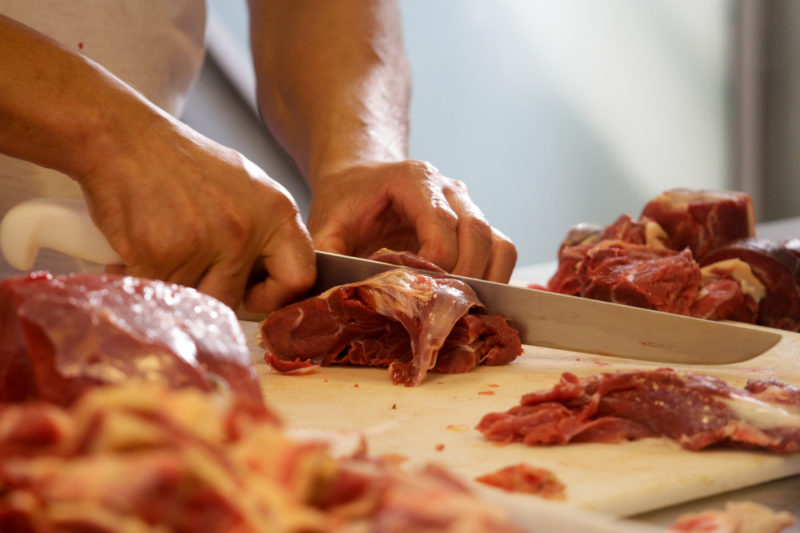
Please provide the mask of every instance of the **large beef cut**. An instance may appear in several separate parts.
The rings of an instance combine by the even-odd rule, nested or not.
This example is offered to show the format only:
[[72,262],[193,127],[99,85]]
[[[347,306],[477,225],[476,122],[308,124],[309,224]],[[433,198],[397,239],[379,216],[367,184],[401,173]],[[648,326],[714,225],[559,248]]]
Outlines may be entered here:
[[699,450],[710,447],[761,449],[779,453],[800,452],[800,389],[774,381],[754,381],[739,389],[715,377],[663,368],[658,370],[605,373],[580,379],[571,373],[563,373],[559,383],[553,389],[523,395],[520,404],[504,412],[489,413],[483,417],[477,427],[489,440],[506,442],[519,441],[529,445],[565,444],[572,442],[600,442],[611,443],[653,437],[667,437],[689,450]]
[[705,190],[673,189],[664,192],[646,204],[642,211],[641,215],[657,222],[665,231],[668,236],[667,245],[670,249],[679,250],[688,247],[696,259],[702,258],[709,252],[731,241],[742,238],[755,237],[755,225],[751,198],[746,193],[735,191],[713,191]]
[[263,408],[263,401],[244,336],[232,310],[217,300],[192,289],[172,284],[129,277],[77,274],[56,276],[40,272],[3,280],[0,284],[0,401],[19,401],[36,398],[64,405],[71,403],[87,389],[97,385],[116,384],[133,380],[162,382],[174,387],[193,387],[205,391],[226,391],[255,408]]
[[536,288],[713,320],[733,320],[796,331],[800,328],[800,239],[790,239],[780,243],[754,238],[753,208],[749,196],[742,192],[674,189],[663,193],[646,204],[638,219],[624,214],[607,226],[581,223],[572,228],[559,246],[557,270],[545,286],[529,285]]
[[[433,273],[426,273],[406,268],[397,268],[373,276],[363,281],[332,288],[322,294],[285,307],[270,314],[261,324],[262,342],[266,351],[264,360],[281,372],[302,372],[319,365],[343,364],[363,366],[388,366],[392,382],[413,386],[422,383],[428,371],[447,373],[467,372],[479,364],[496,365],[508,363],[522,353],[520,338],[503,317],[481,313],[482,304],[471,288],[460,280]],[[437,268],[402,256],[401,262],[430,270]],[[381,259],[391,258],[390,254],[382,254]]]
[[764,239],[742,239],[727,244],[706,255],[701,262],[702,266],[728,260],[737,259],[747,264],[765,289],[765,295],[758,305],[758,324],[794,331],[800,330],[800,258],[784,245]]

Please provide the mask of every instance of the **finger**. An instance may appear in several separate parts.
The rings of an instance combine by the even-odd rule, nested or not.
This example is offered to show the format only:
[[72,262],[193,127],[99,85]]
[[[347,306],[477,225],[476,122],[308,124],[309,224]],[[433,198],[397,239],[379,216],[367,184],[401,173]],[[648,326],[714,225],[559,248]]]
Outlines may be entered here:
[[453,191],[448,195],[450,203],[458,215],[458,259],[451,273],[473,277],[483,277],[488,265],[492,249],[493,239],[492,229],[479,209],[469,197],[466,187],[460,182],[455,182]]
[[517,251],[515,246],[511,240],[501,232],[495,228],[493,228],[492,248],[489,260],[483,277],[488,280],[503,283],[508,283],[510,279],[517,261]]
[[212,262],[205,254],[198,253],[194,254],[190,253],[181,260],[177,256],[168,260],[160,259],[145,263],[137,263],[129,265],[126,270],[129,275],[142,278],[155,279],[188,287],[196,288]]
[[211,265],[196,285],[197,290],[215,298],[235,310],[243,298],[251,261],[229,261]]
[[354,248],[352,241],[348,238],[354,232],[348,232],[344,226],[334,221],[322,226],[313,234],[313,247],[318,250],[347,255],[352,255]]
[[263,265],[268,274],[266,278],[248,289],[244,301],[244,308],[251,312],[270,312],[304,295],[313,285],[316,275],[316,262],[310,238],[298,218],[293,227],[284,228],[280,238],[273,238],[264,252]]

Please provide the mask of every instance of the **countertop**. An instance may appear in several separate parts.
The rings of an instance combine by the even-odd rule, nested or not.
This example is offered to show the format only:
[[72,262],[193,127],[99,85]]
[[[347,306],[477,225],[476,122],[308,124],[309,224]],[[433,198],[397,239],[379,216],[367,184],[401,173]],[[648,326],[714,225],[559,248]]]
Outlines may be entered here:
[[[789,533],[800,533],[800,474],[766,483],[710,497],[632,517],[631,520],[662,526],[668,525],[681,514],[709,509],[723,509],[727,501],[751,501],[763,504],[775,510],[785,510],[791,512],[799,522],[784,532]],[[800,217],[757,224],[756,237],[778,241],[800,236]],[[511,282],[516,284],[533,283],[544,283],[555,270],[557,266],[557,260],[537,264],[520,266],[515,269]]]

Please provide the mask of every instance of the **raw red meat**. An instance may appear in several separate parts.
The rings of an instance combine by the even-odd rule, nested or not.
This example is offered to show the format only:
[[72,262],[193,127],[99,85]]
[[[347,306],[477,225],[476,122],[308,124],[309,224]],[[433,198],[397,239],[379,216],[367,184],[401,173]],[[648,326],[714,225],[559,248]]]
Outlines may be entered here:
[[421,384],[429,370],[440,372],[467,372],[479,364],[504,364],[516,358],[522,351],[519,336],[503,318],[471,312],[480,308],[481,304],[472,289],[460,280],[398,268],[371,277],[364,281],[333,288],[318,296],[301,301],[274,312],[262,322],[261,329],[266,361],[279,371],[302,370],[310,365],[346,364],[364,366],[388,366],[393,382],[411,386]]
[[785,240],[780,243],[782,247],[794,255],[800,258],[800,239],[796,238],[792,238],[794,239],[789,239]]
[[605,231],[605,227],[599,224],[585,223],[579,223],[571,228],[562,242],[559,247],[559,254],[564,248],[571,247],[583,244],[592,244],[597,242],[602,239]]
[[0,284],[0,401],[19,401],[36,398],[64,405],[71,403],[89,387],[137,380],[162,382],[174,387],[194,387],[204,391],[227,391],[254,409],[265,409],[244,336],[232,310],[220,302],[193,289],[171,284],[128,277],[79,274],[56,276],[40,272],[3,280]]
[[[505,412],[486,414],[476,428],[490,440],[506,442],[519,441],[529,445],[566,444],[572,442],[603,442],[612,443],[651,437],[668,437],[688,450],[700,450],[708,447],[755,448],[780,453],[800,452],[800,390],[783,384],[754,382],[742,390],[714,377],[662,368],[657,370],[597,374],[581,379],[570,373],[562,374],[561,380],[553,389],[524,395],[519,405]],[[784,401],[773,401],[777,393]]]
[[212,533],[336,533],[420,531],[462,533],[466,524],[473,533],[520,533],[505,518],[502,512],[478,500],[442,468],[407,471],[362,455],[334,458],[322,441],[291,440],[279,425],[256,414],[236,409],[231,403],[193,389],[172,390],[150,383],[93,388],[67,408],[39,401],[19,404],[0,404],[0,530],[4,533],[62,532],[123,533],[139,532]]
[[657,249],[666,248],[665,242],[667,239],[667,235],[657,222],[645,216],[636,219],[627,214],[623,214],[614,222],[604,228],[601,240],[611,240],[620,241],[631,244],[644,245]]
[[687,314],[696,295],[701,276],[699,268],[688,251],[680,252],[614,241],[604,241],[588,249],[578,268],[577,276],[581,284],[580,296],[601,300],[680,314]]
[[733,191],[720,191],[673,189],[661,194],[646,204],[640,215],[654,219],[668,234],[667,246],[672,249],[681,250],[688,247],[696,259],[703,258],[706,254],[735,239],[755,237],[755,224],[751,199],[746,193]]
[[581,281],[578,275],[579,267],[589,250],[593,248],[596,244],[592,241],[570,246],[565,246],[560,249],[558,254],[559,264],[557,271],[548,281],[546,289],[557,293],[579,296],[582,290]]
[[752,238],[754,227],[751,200],[747,194],[739,192],[674,189],[660,195],[646,205],[638,219],[625,214],[606,227],[581,223],[571,229],[559,248],[557,270],[545,286],[529,285],[529,287],[715,320],[734,320],[796,331],[800,328],[800,239],[790,239],[778,244]]
[[566,497],[564,484],[549,470],[528,465],[523,463],[506,467],[494,472],[477,477],[476,481],[511,492],[519,492],[537,495],[546,499],[555,499],[560,500]]
[[696,513],[687,513],[680,516],[672,523],[665,533],[778,533],[794,525],[797,520],[787,511],[777,512],[763,505],[753,502],[743,501],[727,502],[724,510],[708,510]]
[[758,324],[794,331],[800,330],[800,259],[784,247],[771,241],[763,239],[743,239],[728,244],[711,252],[701,261],[701,265],[706,265],[729,259],[740,259],[749,265],[752,271],[766,289],[766,296],[759,302],[758,317]]

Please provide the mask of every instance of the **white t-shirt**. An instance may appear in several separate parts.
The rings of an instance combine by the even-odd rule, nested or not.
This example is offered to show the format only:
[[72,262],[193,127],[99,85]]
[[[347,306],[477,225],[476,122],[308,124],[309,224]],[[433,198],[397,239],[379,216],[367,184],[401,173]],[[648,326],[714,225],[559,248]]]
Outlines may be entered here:
[[[27,25],[94,60],[137,90],[159,107],[176,116],[180,114],[188,93],[203,61],[206,8],[204,0],[0,0],[0,13]],[[18,202],[39,197],[79,198],[82,194],[77,183],[60,173],[0,154],[0,217]],[[40,253],[34,269],[44,269],[57,273],[84,270],[83,265],[76,260],[44,249]],[[14,269],[0,256],[0,279],[21,273]]]

